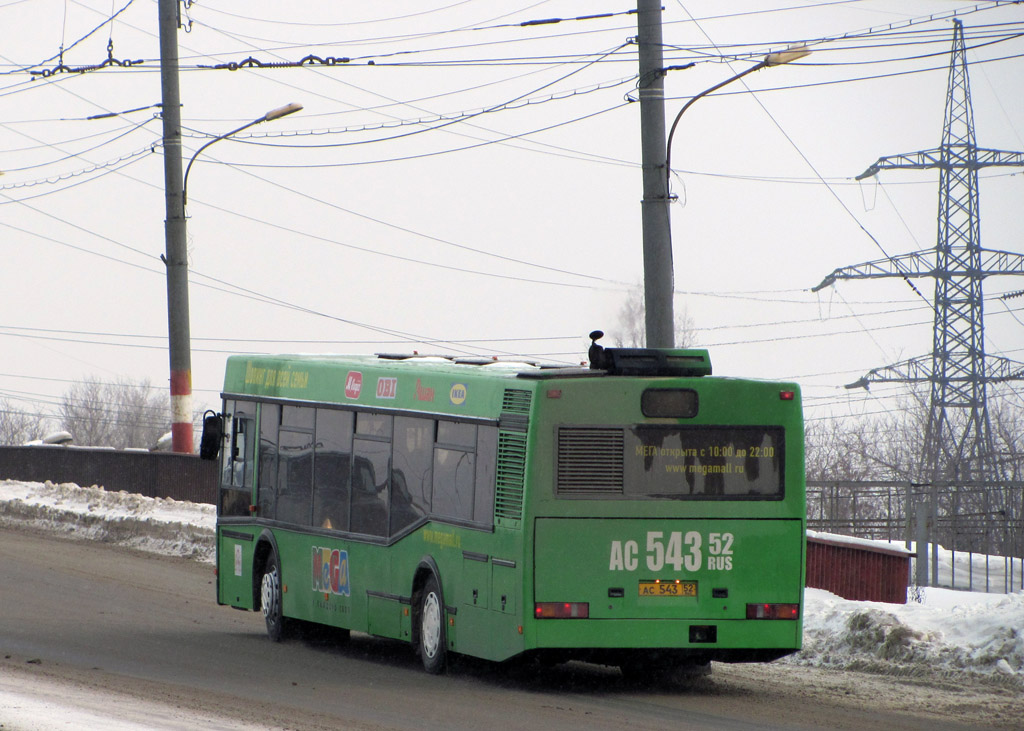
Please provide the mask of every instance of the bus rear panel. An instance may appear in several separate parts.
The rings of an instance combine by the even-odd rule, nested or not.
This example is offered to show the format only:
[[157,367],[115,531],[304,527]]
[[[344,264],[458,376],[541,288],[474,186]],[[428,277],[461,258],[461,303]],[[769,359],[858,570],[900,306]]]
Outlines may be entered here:
[[616,664],[623,658],[673,657],[695,661],[768,661],[801,648],[804,553],[803,437],[799,393],[796,385],[708,378],[634,378],[541,381],[531,432],[535,443],[531,500],[527,513],[532,514],[533,616],[526,644],[557,656],[603,659]]

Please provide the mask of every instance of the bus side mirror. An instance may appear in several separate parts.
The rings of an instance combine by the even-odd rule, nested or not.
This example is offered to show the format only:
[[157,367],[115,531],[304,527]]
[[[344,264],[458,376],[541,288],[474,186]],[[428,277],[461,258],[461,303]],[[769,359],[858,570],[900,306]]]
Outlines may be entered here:
[[222,416],[211,410],[204,412],[203,423],[203,429],[200,444],[199,457],[204,460],[217,460],[224,436],[224,428]]

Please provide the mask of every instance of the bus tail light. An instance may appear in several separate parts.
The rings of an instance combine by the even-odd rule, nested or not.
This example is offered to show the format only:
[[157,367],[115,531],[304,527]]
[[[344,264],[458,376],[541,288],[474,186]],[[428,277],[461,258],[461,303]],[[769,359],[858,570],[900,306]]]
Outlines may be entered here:
[[795,392],[791,390],[784,390],[780,392],[780,399],[786,401],[790,401],[795,400]]
[[746,619],[768,619],[795,620],[799,618],[800,614],[799,610],[800,604],[746,604]]
[[535,618],[540,619],[589,618],[589,603],[583,602],[536,602],[534,612]]

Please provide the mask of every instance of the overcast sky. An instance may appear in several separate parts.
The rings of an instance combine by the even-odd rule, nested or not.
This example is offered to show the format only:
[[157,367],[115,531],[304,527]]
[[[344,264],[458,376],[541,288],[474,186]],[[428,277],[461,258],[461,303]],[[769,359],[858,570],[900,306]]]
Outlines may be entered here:
[[[227,354],[239,352],[407,352],[515,354],[572,364],[584,358],[590,329],[617,332],[621,306],[642,276],[640,142],[635,20],[629,0],[484,2],[445,0],[280,3],[202,0],[184,11],[191,32],[179,32],[185,165],[202,143],[292,101],[305,110],[214,144],[195,161],[188,182],[192,366],[197,408],[216,404]],[[891,171],[859,184],[852,179],[881,156],[936,148],[941,137],[955,11],[965,24],[978,146],[1024,151],[1024,7],[1007,3],[912,0],[670,2],[663,13],[666,65],[696,65],[666,75],[669,121],[687,99],[792,43],[808,42],[814,54],[794,64],[760,71],[693,105],[681,122],[671,151],[676,310],[687,314],[718,375],[795,380],[803,385],[808,419],[838,418],[881,411],[899,387],[844,390],[865,372],[931,351],[933,281],[916,280],[922,298],[901,279],[844,282],[816,294],[808,291],[835,268],[935,247],[938,171]],[[0,0],[0,314],[0,397],[27,411],[51,412],[69,384],[84,377],[145,379],[164,389],[168,379],[163,170],[156,0]],[[1024,169],[990,168],[981,172],[982,245],[990,249],[1024,252],[1020,207],[1024,197]],[[1024,276],[1001,276],[985,280],[986,352],[1024,361],[1024,298],[999,299],[1024,287]],[[1009,398],[1024,405],[1024,384],[1016,383]],[[289,66],[311,55],[328,62]]]

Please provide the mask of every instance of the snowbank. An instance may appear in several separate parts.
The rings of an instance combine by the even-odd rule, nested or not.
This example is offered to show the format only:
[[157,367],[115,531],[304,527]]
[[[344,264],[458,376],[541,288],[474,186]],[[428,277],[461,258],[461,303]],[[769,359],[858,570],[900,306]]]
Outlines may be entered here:
[[988,676],[994,680],[1024,689],[1024,592],[1002,595],[964,592],[937,588],[919,589],[919,601],[902,605],[848,601],[822,590],[807,589],[805,595],[804,650],[785,661],[799,664],[871,671],[904,676],[945,676],[953,678],[963,674]]
[[64,536],[117,544],[151,552],[192,558],[213,564],[216,514],[214,506],[159,498],[149,498],[126,492],[109,492],[100,487],[82,487],[68,483],[64,484],[2,481],[0,485],[0,523],[15,521],[40,529],[60,533]]
[[[988,594],[929,588],[917,590],[917,601],[902,605],[848,601],[819,589],[806,590],[804,612],[804,650],[782,662],[815,666],[864,670],[906,676],[986,677],[1001,684],[1024,689],[1024,591],[1011,594]],[[15,522],[77,538],[115,543],[147,551],[188,557],[213,563],[216,516],[214,506],[163,499],[155,499],[124,492],[108,492],[101,488],[64,484],[0,481],[0,524]]]

